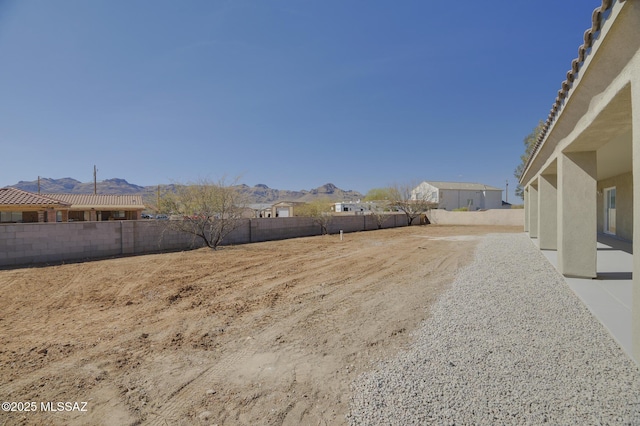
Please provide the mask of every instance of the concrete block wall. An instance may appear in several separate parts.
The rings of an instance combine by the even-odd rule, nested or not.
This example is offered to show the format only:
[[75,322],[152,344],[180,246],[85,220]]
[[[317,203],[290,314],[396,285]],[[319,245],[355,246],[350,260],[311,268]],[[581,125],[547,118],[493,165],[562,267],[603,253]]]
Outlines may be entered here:
[[122,254],[122,231],[114,226],[120,223],[99,223],[95,222],[79,223],[53,223],[33,223],[6,225],[0,225],[0,266],[4,266],[48,262],[54,262],[111,256]]
[[[105,257],[190,249],[204,246],[198,238],[169,229],[163,221],[139,220],[135,221],[78,222],[64,223],[29,223],[0,225],[0,267],[54,262],[75,261]],[[322,228],[309,217],[244,219],[239,227],[227,236],[223,244],[238,244],[319,235]],[[342,216],[333,218],[328,227],[329,233],[354,232],[379,229],[377,223],[372,216]],[[383,228],[406,226],[406,216],[395,214],[383,223]]]
[[292,238],[319,235],[321,234],[321,228],[319,224],[315,223],[312,218],[302,217],[291,217],[287,218],[266,218],[252,219],[250,222],[250,242],[257,242]]
[[137,254],[167,251],[182,250],[201,247],[204,244],[199,239],[187,234],[177,232],[166,227],[166,222],[162,221],[156,221],[143,220],[139,221],[128,221],[122,223],[133,224],[133,233],[134,237],[133,244],[133,253]]

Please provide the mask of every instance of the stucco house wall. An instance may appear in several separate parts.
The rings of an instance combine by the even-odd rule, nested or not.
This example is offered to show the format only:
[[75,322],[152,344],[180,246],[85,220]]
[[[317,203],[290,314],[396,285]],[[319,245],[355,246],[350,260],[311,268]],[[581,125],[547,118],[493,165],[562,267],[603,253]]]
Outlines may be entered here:
[[488,190],[485,193],[485,209],[499,209],[503,208],[502,201],[502,191]]
[[465,207],[469,207],[469,210],[473,210],[484,209],[485,203],[481,191],[461,190],[449,190],[443,189],[441,193],[439,208],[449,210],[451,210]]
[[412,199],[418,199],[437,203],[439,209],[451,210],[468,207],[471,210],[498,209],[502,207],[502,190],[500,189],[477,183],[445,182],[434,182],[424,181],[412,190]]

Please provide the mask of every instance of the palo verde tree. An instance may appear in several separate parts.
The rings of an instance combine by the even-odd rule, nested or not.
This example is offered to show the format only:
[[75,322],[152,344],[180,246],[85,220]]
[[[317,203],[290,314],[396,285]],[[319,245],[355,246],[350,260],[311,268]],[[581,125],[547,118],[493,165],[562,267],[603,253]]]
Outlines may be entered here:
[[246,206],[245,198],[236,185],[237,179],[229,186],[223,178],[216,182],[204,179],[194,183],[176,185],[175,191],[164,194],[160,201],[160,208],[162,212],[170,215],[171,219],[165,222],[167,228],[188,234],[193,236],[194,240],[201,239],[207,247],[215,250],[231,232],[240,225]]
[[314,223],[318,224],[321,228],[322,235],[328,234],[328,227],[333,217],[332,214],[331,207],[333,203],[330,200],[322,198],[308,202],[296,207],[294,211],[296,216],[307,217],[312,218]]
[[390,200],[390,206],[395,209],[404,213],[407,217],[408,225],[411,225],[414,219],[425,213],[432,208],[436,207],[438,205],[424,197],[420,197],[414,190],[418,185],[417,181],[412,183],[395,184],[389,188]]
[[[527,162],[532,153],[537,140],[542,131],[544,125],[543,121],[539,121],[538,125],[533,129],[531,133],[524,138],[523,142],[525,146],[525,151],[520,157],[521,162],[514,171],[514,175],[518,181],[519,181],[524,171]],[[515,194],[524,200],[524,189],[519,182],[515,190]]]

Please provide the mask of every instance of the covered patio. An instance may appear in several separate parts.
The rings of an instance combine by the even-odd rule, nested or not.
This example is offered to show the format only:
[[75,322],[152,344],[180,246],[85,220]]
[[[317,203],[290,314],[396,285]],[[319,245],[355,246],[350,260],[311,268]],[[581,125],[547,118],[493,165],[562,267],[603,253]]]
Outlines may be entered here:
[[[605,327],[620,345],[627,355],[633,358],[632,331],[632,302],[633,282],[632,277],[633,265],[632,244],[612,237],[600,234],[598,238],[597,251],[597,279],[564,277],[566,282],[573,291],[583,302],[591,312]],[[543,254],[554,267],[558,269],[557,250],[542,250]],[[540,241],[536,238],[531,240],[537,247]]]
[[640,258],[633,258],[632,241],[640,241],[640,8],[639,2],[603,0],[602,5],[593,12],[592,27],[584,33],[584,44],[578,48],[578,58],[573,61],[523,173],[521,181],[525,189],[525,230],[547,257],[565,277],[571,287],[613,334],[626,351],[636,362],[640,362],[640,277]]

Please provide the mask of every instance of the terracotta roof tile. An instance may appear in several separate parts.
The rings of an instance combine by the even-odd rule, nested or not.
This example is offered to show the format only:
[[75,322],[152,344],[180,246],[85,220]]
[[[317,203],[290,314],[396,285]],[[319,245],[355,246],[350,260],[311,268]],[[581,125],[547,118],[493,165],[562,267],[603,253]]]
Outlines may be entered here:
[[10,187],[0,188],[0,205],[11,206],[23,205],[33,207],[43,206],[50,207],[69,207],[71,203],[67,203],[58,199],[55,199],[45,195],[37,194]]
[[[571,64],[571,70],[568,71],[566,80],[561,84],[561,88],[548,116],[544,126],[524,167],[523,173],[527,170],[532,160],[535,156],[543,143],[551,126],[557,118],[563,106],[563,100],[567,97],[573,86],[573,82],[585,60],[588,50],[592,47],[595,40],[594,35],[601,29],[604,22],[608,17],[604,13],[613,7],[614,0],[602,0],[602,5],[594,10],[592,16],[592,24],[591,28],[587,29],[584,34],[584,44],[578,48],[578,58],[573,60]],[[626,0],[616,0],[620,3],[624,3]]]
[[119,195],[97,194],[43,194],[46,196],[70,204],[72,209],[116,209],[145,209],[141,195]]

